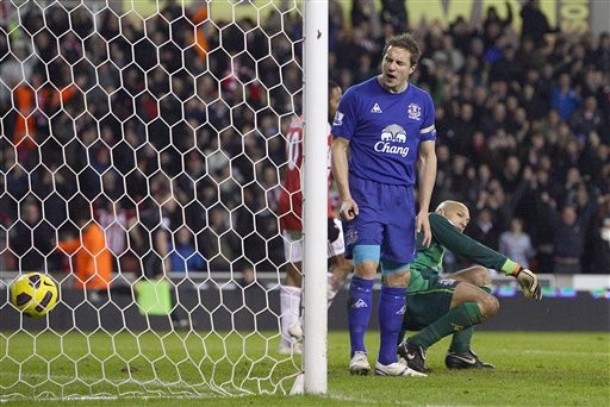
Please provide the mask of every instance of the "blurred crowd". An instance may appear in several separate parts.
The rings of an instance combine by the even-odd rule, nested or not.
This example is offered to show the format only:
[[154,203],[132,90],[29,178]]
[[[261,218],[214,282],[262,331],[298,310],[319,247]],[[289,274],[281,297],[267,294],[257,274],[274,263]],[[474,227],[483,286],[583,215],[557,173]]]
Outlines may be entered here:
[[[134,12],[121,16],[108,8],[94,11],[83,4],[68,11],[57,3],[43,8],[35,1],[17,9],[0,10],[0,103],[2,190],[0,197],[0,270],[70,269],[69,259],[56,244],[80,232],[74,220],[84,213],[101,225],[117,271],[157,275],[165,267],[175,271],[230,271],[249,283],[258,271],[276,270],[285,262],[275,209],[286,159],[283,132],[293,115],[301,112],[302,84],[302,17],[298,9],[272,10],[258,22],[246,17],[233,22],[212,20],[203,1],[186,8],[171,0],[158,14],[146,19]],[[466,232],[541,273],[610,273],[610,33],[571,35],[550,26],[534,1],[529,1],[519,10],[489,8],[478,27],[460,16],[446,28],[435,22],[408,27],[408,11],[403,2],[394,2],[354,1],[346,14],[338,1],[330,0],[330,77],[346,88],[377,73],[385,37],[397,32],[411,30],[418,40],[423,52],[414,82],[432,93],[437,109],[437,151],[439,167],[433,205],[447,198],[465,201],[474,216]],[[448,255],[446,269],[460,268],[462,260]],[[523,30],[516,32],[511,21],[521,18]]]

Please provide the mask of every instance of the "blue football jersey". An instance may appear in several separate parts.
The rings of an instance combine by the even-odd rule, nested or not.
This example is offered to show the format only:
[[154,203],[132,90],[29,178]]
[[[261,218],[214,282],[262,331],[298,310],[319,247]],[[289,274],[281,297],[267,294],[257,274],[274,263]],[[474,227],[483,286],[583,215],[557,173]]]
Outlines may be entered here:
[[361,178],[383,183],[410,186],[415,185],[417,176],[415,163],[418,156],[418,147],[421,142],[436,139],[434,103],[428,93],[412,84],[402,93],[394,94],[384,89],[375,77],[349,88],[342,98],[333,122],[332,136],[345,138],[350,141],[349,154],[349,170],[351,174]]

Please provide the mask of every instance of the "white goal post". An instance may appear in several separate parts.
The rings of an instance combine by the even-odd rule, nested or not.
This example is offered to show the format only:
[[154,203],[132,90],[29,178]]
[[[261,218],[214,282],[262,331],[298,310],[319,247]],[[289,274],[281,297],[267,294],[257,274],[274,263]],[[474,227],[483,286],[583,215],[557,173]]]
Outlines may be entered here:
[[305,1],[305,26],[304,97],[305,101],[304,114],[305,147],[304,166],[304,237],[304,326],[306,331],[304,353],[304,390],[309,393],[327,393],[327,305],[321,302],[319,294],[327,292],[327,279],[324,271],[327,266],[326,256],[320,255],[328,251],[326,220],[319,215],[327,212],[328,191],[326,181],[328,172],[327,165],[328,148],[327,131],[328,104],[320,101],[328,101],[328,0],[323,0]]
[[[327,172],[328,0],[5,0],[0,2],[0,131],[0,402],[24,401],[170,398],[174,399],[273,394],[327,394]],[[280,352],[280,288],[286,266],[276,205],[286,162],[284,132],[292,117],[304,115],[304,301],[304,344],[302,356]],[[9,300],[10,282],[30,271],[40,271],[54,278],[62,292],[57,307],[38,321],[21,315]],[[104,249],[91,249],[87,235],[92,230],[102,231]],[[100,261],[108,255],[108,268]]]

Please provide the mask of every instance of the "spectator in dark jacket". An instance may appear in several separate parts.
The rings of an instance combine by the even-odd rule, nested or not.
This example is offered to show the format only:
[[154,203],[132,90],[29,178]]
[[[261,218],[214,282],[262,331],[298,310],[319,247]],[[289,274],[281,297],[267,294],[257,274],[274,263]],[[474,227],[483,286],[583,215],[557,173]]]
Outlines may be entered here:
[[21,216],[9,229],[9,247],[18,258],[18,269],[22,271],[43,271],[56,269],[58,265],[55,261],[56,257],[50,255],[55,251],[54,242],[54,230],[49,223],[42,218],[40,208],[36,201],[28,198],[21,205]]
[[585,250],[586,228],[592,216],[595,206],[591,203],[579,214],[574,205],[566,205],[561,211],[560,217],[555,219],[555,233],[553,241],[553,257],[554,263],[553,272],[556,274],[578,274],[582,272],[581,258]]
[[528,0],[520,11],[520,15],[522,19],[522,39],[528,37],[532,39],[537,48],[543,45],[545,41],[545,35],[548,33],[555,33],[559,31],[559,28],[552,29],[546,16],[540,9],[540,0]]

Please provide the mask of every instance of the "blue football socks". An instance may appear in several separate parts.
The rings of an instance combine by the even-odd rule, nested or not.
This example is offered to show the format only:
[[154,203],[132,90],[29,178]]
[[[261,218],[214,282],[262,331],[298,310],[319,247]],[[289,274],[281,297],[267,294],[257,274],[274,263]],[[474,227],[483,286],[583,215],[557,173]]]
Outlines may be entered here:
[[378,361],[382,364],[387,365],[398,361],[397,354],[397,346],[399,334],[401,329],[406,308],[406,295],[405,288],[395,288],[382,286],[379,303],[379,313],[378,311],[380,330],[380,345]]
[[[374,284],[374,280],[366,280],[353,275],[349,289],[348,310],[348,324],[350,336],[351,348],[351,357],[357,351],[366,352],[364,341],[365,333],[369,323],[373,304],[373,293],[372,289]],[[394,344],[396,354],[396,341]]]

